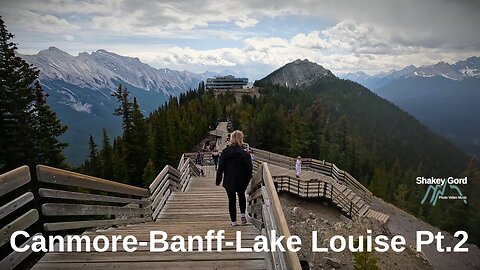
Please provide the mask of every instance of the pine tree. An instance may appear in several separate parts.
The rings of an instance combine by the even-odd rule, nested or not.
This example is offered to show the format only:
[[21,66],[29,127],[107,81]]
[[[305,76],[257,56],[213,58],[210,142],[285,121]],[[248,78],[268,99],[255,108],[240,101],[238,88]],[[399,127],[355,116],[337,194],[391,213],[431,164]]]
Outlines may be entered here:
[[46,103],[46,97],[38,81],[38,70],[16,55],[17,45],[10,40],[15,36],[8,32],[2,18],[0,17],[0,134],[0,171],[6,171],[26,164],[33,168],[36,164],[41,163],[56,166],[62,166],[64,159],[62,152],[66,144],[60,142],[57,138],[66,131],[66,127],[61,125],[55,114]]
[[3,171],[9,170],[24,164],[33,164],[33,146],[30,137],[34,129],[30,125],[31,120],[30,105],[35,101],[35,96],[32,90],[31,85],[37,77],[38,71],[23,60],[15,55],[17,48],[16,44],[10,40],[15,36],[8,32],[2,18],[0,16],[0,130],[2,131],[0,135],[0,169]]
[[155,166],[152,160],[150,158],[144,169],[143,178],[145,182],[146,185],[148,185],[154,180],[157,175],[157,170],[156,172]]
[[132,108],[133,104],[130,100],[129,93],[126,88],[123,88],[122,85],[119,85],[116,91],[111,95],[115,97],[116,97],[119,103],[120,103],[119,107],[115,109],[114,114],[114,115],[118,116],[122,116],[122,118],[123,132],[127,134],[131,132],[133,124],[132,121]]
[[35,89],[35,96],[36,96],[33,108],[34,111],[33,126],[35,130],[34,151],[36,154],[36,162],[51,166],[62,167],[65,158],[63,154],[63,150],[68,144],[60,142],[57,137],[61,135],[67,130],[67,126],[62,125],[55,112],[53,112],[47,104],[47,100],[48,94],[45,93],[42,88],[39,81],[37,80],[34,85]]
[[95,176],[100,176],[101,169],[100,171],[100,169],[101,163],[98,151],[97,146],[92,135],[90,135],[89,140],[89,149],[90,153],[89,154],[89,158],[85,163],[84,167],[85,169],[85,173]]
[[102,178],[109,179],[113,179],[113,151],[112,147],[110,143],[110,139],[105,128],[103,130],[103,134],[102,149],[100,154],[101,158],[101,167],[102,175],[101,173]]
[[136,98],[134,98],[132,109],[132,124],[133,126],[126,150],[126,154],[127,166],[131,168],[129,174],[132,178],[132,184],[139,186],[143,186],[146,182],[142,180],[143,173],[143,169],[147,163],[149,159],[148,158],[149,151],[148,150],[148,130],[146,122],[144,117],[140,109]]

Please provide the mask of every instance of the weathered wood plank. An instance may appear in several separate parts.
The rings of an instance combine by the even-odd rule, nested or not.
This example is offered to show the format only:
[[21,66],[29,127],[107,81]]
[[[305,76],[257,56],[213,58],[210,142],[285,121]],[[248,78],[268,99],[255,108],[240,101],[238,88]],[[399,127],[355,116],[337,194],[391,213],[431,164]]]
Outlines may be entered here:
[[[283,212],[282,207],[273,183],[273,180],[268,168],[268,165],[264,163],[263,166],[263,178],[266,189],[268,193],[268,197],[272,206],[275,222],[278,227],[278,231],[280,235],[284,235],[287,240],[290,236],[290,232]],[[288,269],[301,269],[300,263],[298,257],[296,253],[290,252],[286,252],[286,257]]]
[[151,202],[151,205],[152,209],[155,209],[161,200],[164,196],[165,193],[170,186],[170,181],[168,178],[167,181],[164,182],[156,188],[154,192],[151,196],[150,198]]
[[149,216],[148,218],[141,218],[119,219],[99,220],[79,221],[65,222],[45,223],[43,228],[47,231],[51,231],[66,230],[83,228],[98,227],[104,227],[116,225],[135,224],[137,223],[148,222],[152,220]]
[[46,166],[42,165],[37,165],[37,176],[40,182],[51,183],[55,184],[72,186],[90,189],[100,190],[110,192],[147,197],[149,196],[149,191],[146,189],[112,181],[103,179],[81,174]]
[[39,196],[46,198],[54,198],[72,200],[89,201],[108,202],[117,203],[136,204],[145,205],[149,204],[149,201],[140,199],[136,199],[126,198],[111,196],[91,194],[59,190],[40,188],[39,191]]
[[188,270],[192,269],[203,270],[221,269],[242,270],[258,270],[267,269],[264,259],[248,260],[225,260],[219,259],[219,260],[197,261],[190,261],[186,259],[175,261],[165,263],[159,263],[155,261],[116,262],[97,262],[93,263],[77,262],[66,263],[46,262],[41,261],[31,269],[34,270],[58,270],[73,269],[96,270],[100,269],[107,270],[116,270],[147,269],[170,270]]
[[123,214],[130,215],[149,214],[148,208],[140,208],[118,207],[114,206],[94,205],[74,204],[52,203],[46,203],[42,205],[42,213],[47,216],[64,216],[77,215],[81,216],[92,215],[116,215]]
[[32,192],[28,192],[24,194],[15,199],[8,203],[0,207],[0,220],[29,202],[33,200],[34,196]]
[[145,261],[168,262],[172,262],[185,260],[192,261],[201,261],[236,260],[245,260],[264,259],[264,254],[255,252],[249,253],[240,253],[235,250],[225,250],[222,252],[197,252],[187,253],[167,251],[160,253],[152,253],[148,251],[144,252],[139,251],[132,253],[123,252],[109,253],[84,253],[86,252],[78,253],[69,252],[61,253],[50,253],[49,255],[42,258],[41,262],[59,262],[63,263],[70,262],[80,262],[84,261],[95,262],[120,262]]
[[29,182],[31,179],[29,168],[29,167],[25,165],[0,175],[0,196],[2,196]]
[[10,237],[15,231],[24,230],[33,224],[38,220],[39,216],[38,212],[36,209],[32,209],[27,212],[2,228],[0,230],[0,247],[4,245],[4,244],[8,242]]
[[171,191],[172,190],[168,190],[164,195],[159,204],[155,206],[152,216],[153,220],[156,220],[161,211],[162,210],[165,203],[168,199],[170,197]]
[[261,229],[263,226],[263,222],[259,219],[254,218],[250,216],[248,217],[248,221],[254,225],[257,229]]
[[249,197],[250,200],[253,200],[261,196],[261,194],[262,194],[260,189],[257,189],[257,190],[250,194]]
[[150,185],[149,187],[150,193],[153,193],[155,189],[165,181],[169,176],[170,175],[177,179],[181,176],[179,172],[174,168],[169,165],[166,165]]
[[255,203],[257,204],[250,205],[250,213],[257,214],[261,215],[262,213],[262,207],[263,203]]
[[[16,252],[14,251],[5,257],[0,263],[0,269],[4,270],[8,270],[13,269],[28,257],[33,251],[29,249],[25,252]],[[20,248],[22,248],[33,243],[33,237],[42,235],[41,233],[37,233],[26,241],[25,243],[20,246]]]

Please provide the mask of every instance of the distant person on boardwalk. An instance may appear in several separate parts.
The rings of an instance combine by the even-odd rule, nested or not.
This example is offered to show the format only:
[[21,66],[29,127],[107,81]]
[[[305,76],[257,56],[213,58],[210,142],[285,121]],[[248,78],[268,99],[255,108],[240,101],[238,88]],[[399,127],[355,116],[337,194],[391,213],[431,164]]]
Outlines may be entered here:
[[236,200],[236,196],[238,195],[242,226],[248,224],[246,216],[246,201],[245,192],[251,178],[253,168],[250,155],[242,148],[244,135],[241,131],[236,130],[231,134],[229,146],[222,151],[217,172],[216,181],[216,185],[219,186],[222,181],[222,175],[223,177],[223,187],[225,188],[229,202],[229,212],[232,224],[232,226],[237,226],[236,217],[237,219]]
[[210,145],[210,141],[207,139],[204,144],[204,145],[203,149],[208,150]]
[[250,148],[249,151],[251,157],[252,163],[253,164],[255,160],[254,152],[252,148]]
[[200,168],[201,175],[204,176],[203,165],[203,157],[199,150],[195,158],[195,162]]
[[300,176],[300,175],[302,168],[302,163],[301,156],[298,156],[296,160],[295,166],[296,172],[296,177],[299,178]]
[[212,158],[214,162],[215,169],[216,171],[218,167],[219,157],[219,153],[217,149],[215,147],[212,152]]

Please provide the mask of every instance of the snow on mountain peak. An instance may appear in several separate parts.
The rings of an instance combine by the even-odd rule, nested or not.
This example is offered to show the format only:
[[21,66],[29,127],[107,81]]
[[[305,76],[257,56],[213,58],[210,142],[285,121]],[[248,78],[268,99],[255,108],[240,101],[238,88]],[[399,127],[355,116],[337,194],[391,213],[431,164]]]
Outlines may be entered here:
[[41,79],[61,80],[86,88],[90,88],[99,90],[116,88],[119,82],[127,83],[135,87],[149,91],[154,91],[161,92],[167,96],[176,95],[196,85],[203,78],[195,74],[165,69],[157,69],[143,63],[137,58],[123,56],[101,49],[91,53],[83,52],[77,56],[73,56],[55,47],[51,47],[47,50],[44,50],[35,55],[21,55],[25,60],[39,69]]

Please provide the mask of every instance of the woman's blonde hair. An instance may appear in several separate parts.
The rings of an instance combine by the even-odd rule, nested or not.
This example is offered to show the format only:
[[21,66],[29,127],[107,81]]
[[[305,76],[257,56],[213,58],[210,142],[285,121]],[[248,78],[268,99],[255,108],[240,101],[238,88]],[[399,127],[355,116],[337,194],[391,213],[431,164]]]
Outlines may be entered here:
[[243,144],[243,140],[244,136],[243,132],[239,130],[236,130],[232,132],[230,138],[230,145],[237,146],[242,146]]

